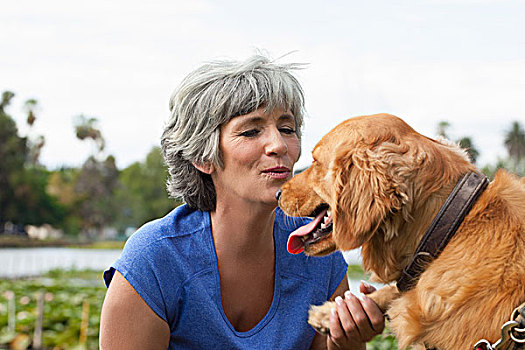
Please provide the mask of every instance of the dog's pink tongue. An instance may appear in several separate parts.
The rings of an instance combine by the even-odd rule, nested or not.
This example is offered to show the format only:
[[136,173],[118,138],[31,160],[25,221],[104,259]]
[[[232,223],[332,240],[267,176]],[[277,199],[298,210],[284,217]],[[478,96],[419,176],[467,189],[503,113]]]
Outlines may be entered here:
[[309,223],[305,225],[300,227],[294,231],[290,234],[288,239],[287,248],[288,252],[292,254],[297,254],[301,253],[304,249],[303,242],[301,238],[311,233],[323,218],[327,211],[328,210],[324,210],[319,214]]

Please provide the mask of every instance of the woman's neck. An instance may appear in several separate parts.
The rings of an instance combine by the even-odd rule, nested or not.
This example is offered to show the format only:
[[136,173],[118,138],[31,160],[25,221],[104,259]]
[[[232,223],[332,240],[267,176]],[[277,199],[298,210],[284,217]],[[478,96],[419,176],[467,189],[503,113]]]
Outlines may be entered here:
[[222,205],[218,200],[216,210],[211,213],[211,221],[212,231],[217,252],[222,252],[226,251],[238,255],[250,255],[257,253],[268,252],[269,249],[273,251],[273,225],[275,216],[274,209],[267,206],[256,206],[229,202],[228,205]]

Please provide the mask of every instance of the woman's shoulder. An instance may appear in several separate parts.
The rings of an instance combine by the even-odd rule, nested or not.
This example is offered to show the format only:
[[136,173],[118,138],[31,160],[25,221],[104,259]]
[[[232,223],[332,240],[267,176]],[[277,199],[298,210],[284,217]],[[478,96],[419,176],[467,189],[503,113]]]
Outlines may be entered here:
[[[128,239],[120,256],[112,266],[119,270],[127,279],[132,274],[147,275],[163,275],[178,276],[183,280],[187,272],[191,274],[194,269],[201,269],[207,266],[208,260],[205,255],[208,255],[209,239],[205,229],[209,224],[209,215],[205,212],[194,210],[183,205],[176,208],[163,217],[149,222],[142,226]],[[188,267],[187,261],[195,262]]]
[[125,246],[136,247],[143,250],[146,246],[156,245],[173,238],[180,238],[191,235],[196,232],[204,230],[209,223],[209,219],[205,212],[193,209],[184,204],[172,210],[163,217],[147,222],[131,235]]

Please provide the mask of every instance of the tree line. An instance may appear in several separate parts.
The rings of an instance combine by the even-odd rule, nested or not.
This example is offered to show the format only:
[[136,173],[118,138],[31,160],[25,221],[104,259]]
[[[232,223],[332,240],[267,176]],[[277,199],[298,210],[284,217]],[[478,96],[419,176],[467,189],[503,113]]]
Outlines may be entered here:
[[110,227],[122,233],[129,227],[138,227],[149,220],[163,215],[178,205],[180,201],[169,198],[165,189],[165,182],[168,175],[159,147],[153,147],[144,160],[134,163],[123,169],[117,169],[114,155],[104,156],[105,141],[95,118],[80,115],[73,118],[73,126],[77,139],[94,144],[92,154],[87,158],[81,167],[66,167],[50,170],[39,162],[40,150],[45,146],[44,136],[35,136],[32,127],[37,119],[38,103],[35,99],[27,100],[24,104],[24,111],[29,131],[27,136],[21,136],[14,120],[7,112],[15,94],[6,90],[1,96],[0,109],[0,189],[0,234],[7,222],[22,232],[25,225],[41,225],[46,223],[63,230],[67,234],[91,239],[100,237],[105,229]]
[[[508,170],[519,176],[525,176],[525,132],[519,121],[513,121],[509,129],[504,132],[504,145],[508,155],[504,158],[497,159],[495,164],[486,164],[481,169],[485,175],[492,179],[495,173],[500,167]],[[463,136],[455,140],[461,147],[465,149],[471,161],[476,165],[480,153],[470,136]],[[436,132],[438,136],[448,139],[451,139],[448,134],[447,130],[452,126],[448,121],[442,121],[438,123]]]
[[[29,224],[38,226],[47,223],[71,235],[94,239],[101,236],[105,228],[111,227],[122,233],[129,227],[137,227],[150,220],[163,215],[181,203],[169,198],[164,186],[168,175],[159,147],[153,147],[144,160],[134,163],[123,169],[117,169],[114,155],[104,156],[105,141],[96,118],[80,115],[73,118],[73,129],[78,139],[93,144],[92,153],[79,168],[67,167],[50,170],[39,162],[40,153],[45,144],[45,138],[32,129],[38,116],[39,105],[36,99],[27,99],[23,105],[28,131],[26,136],[19,135],[18,127],[8,111],[15,94],[6,90],[1,96],[0,111],[0,233],[8,222],[20,229]],[[516,121],[505,131],[504,140],[507,156],[483,167],[482,171],[491,179],[498,168],[505,168],[521,176],[525,176],[525,132],[520,122]],[[480,153],[469,136],[454,140],[466,149],[472,161],[476,163]],[[443,121],[437,125],[437,134],[446,138],[450,123]]]

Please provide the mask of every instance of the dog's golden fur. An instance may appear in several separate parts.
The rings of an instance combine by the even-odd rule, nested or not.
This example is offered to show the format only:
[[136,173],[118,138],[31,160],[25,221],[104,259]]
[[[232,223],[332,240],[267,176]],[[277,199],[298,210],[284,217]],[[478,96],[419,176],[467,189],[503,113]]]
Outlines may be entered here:
[[[464,174],[475,169],[462,149],[448,141],[431,139],[417,133],[399,118],[385,114],[350,119],[337,126],[318,143],[313,152],[314,161],[311,167],[293,178],[283,186],[280,205],[287,214],[297,216],[308,216],[322,203],[328,204],[332,211],[334,228],[331,236],[311,247],[305,247],[305,253],[312,255],[324,255],[337,249],[348,250],[362,247],[363,268],[371,273],[374,280],[387,284],[396,280],[411,258],[423,234],[455,185]],[[525,180],[500,170],[466,217],[453,238],[438,258],[429,265],[413,289],[400,295],[393,284],[383,288],[371,296],[382,308],[386,309],[390,318],[389,327],[396,335],[401,349],[413,344],[423,344],[443,350],[471,349],[474,343],[484,337],[494,343],[500,336],[500,329],[514,308],[525,301]],[[328,317],[322,312],[314,316],[322,319]]]

